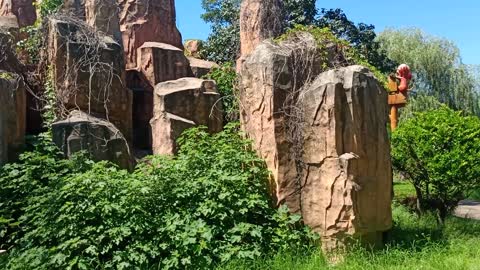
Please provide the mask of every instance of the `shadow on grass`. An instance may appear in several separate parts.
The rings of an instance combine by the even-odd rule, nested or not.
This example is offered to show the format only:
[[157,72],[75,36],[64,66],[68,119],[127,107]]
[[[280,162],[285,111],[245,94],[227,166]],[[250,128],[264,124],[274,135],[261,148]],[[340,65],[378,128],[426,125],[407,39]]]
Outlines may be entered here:
[[394,223],[393,227],[386,235],[386,245],[393,246],[400,249],[405,249],[419,251],[424,249],[433,245],[444,245],[448,244],[450,240],[462,237],[477,237],[480,233],[480,221],[459,218],[451,216],[447,218],[445,225],[443,227],[437,224],[434,214],[432,213],[419,217],[414,213],[403,206],[396,206],[394,209]]

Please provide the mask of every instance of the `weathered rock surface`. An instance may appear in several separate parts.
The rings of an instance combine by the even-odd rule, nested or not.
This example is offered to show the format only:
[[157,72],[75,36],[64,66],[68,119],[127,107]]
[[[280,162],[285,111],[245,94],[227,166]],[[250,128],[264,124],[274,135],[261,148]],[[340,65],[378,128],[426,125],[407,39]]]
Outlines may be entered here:
[[[286,105],[287,96],[299,91],[307,78],[313,78],[321,72],[325,60],[320,60],[325,58],[317,48],[314,38],[309,35],[301,35],[294,42],[286,41],[280,44],[267,40],[260,44],[246,60],[240,73],[240,95],[242,111],[240,117],[243,128],[254,141],[254,145],[272,173],[273,179],[271,190],[275,192],[278,203],[285,203],[294,212],[299,212],[300,198],[298,191],[297,182],[290,181],[297,176],[295,160],[289,153],[292,148],[291,141],[287,136],[286,128],[289,105]],[[332,51],[327,58],[329,64],[334,59]]]
[[119,130],[110,122],[100,119],[79,111],[72,111],[67,119],[54,123],[52,127],[53,135],[53,139],[55,143],[63,152],[66,157],[70,157],[74,154],[81,151],[85,151],[93,160],[98,161],[107,160],[117,164],[120,168],[132,170],[135,162],[130,152],[129,146],[127,141]]
[[13,38],[8,31],[3,31],[0,28],[0,70],[16,73],[21,73],[23,69],[23,66],[18,59],[16,55],[15,50],[13,46],[14,39]]
[[204,41],[192,39],[194,40],[187,40],[184,45],[186,55],[187,55],[191,57],[200,58],[200,51],[201,51],[203,44],[203,42]]
[[23,78],[17,74],[0,70],[0,154],[0,166],[10,161],[14,161],[20,153],[23,147],[25,139],[26,119],[26,93]]
[[346,237],[351,236],[357,237],[369,244],[377,245],[382,243],[382,233],[392,227],[391,202],[392,178],[389,141],[386,127],[388,114],[387,93],[369,70],[360,66],[351,66],[344,68],[333,70],[320,74],[311,85],[303,91],[299,99],[304,112],[303,147],[303,162],[305,166],[302,185],[301,200],[302,215],[306,224],[322,234],[324,247],[328,249],[342,244]]
[[220,66],[216,64],[216,63],[199,59],[192,57],[187,57],[188,60],[192,71],[194,76],[198,78],[202,78],[203,76],[208,74],[213,68],[217,68]]
[[86,22],[86,24],[93,27],[97,31],[105,35],[111,37],[122,46],[122,37],[120,29],[119,14],[120,10],[115,0],[66,0],[62,7],[61,13],[77,18]]
[[333,47],[327,46],[327,52],[317,49],[312,36],[303,34],[279,44],[269,41],[262,42],[243,63],[240,75],[241,121],[243,129],[254,142],[254,146],[272,172],[272,190],[279,204],[284,203],[294,212],[302,214],[305,222],[324,237],[323,245],[328,250],[342,245],[348,236],[358,237],[369,243],[381,242],[382,233],[391,227],[391,163],[389,153],[389,143],[386,130],[387,112],[386,93],[368,70],[357,66],[321,73],[325,64],[331,67],[345,62]]
[[137,67],[141,63],[137,63],[137,50],[146,42],[154,42],[167,43],[183,50],[183,47],[181,35],[176,26],[176,16],[174,0],[140,0],[136,1],[126,0],[117,0],[121,10],[120,17],[120,22],[126,59],[126,65],[128,69]]
[[281,34],[283,29],[283,22],[282,18],[283,10],[281,1],[277,0],[243,0],[241,5],[240,18],[240,44],[241,42],[240,51],[241,55],[236,67],[240,71],[240,67],[245,58],[263,41],[270,38],[275,37]]
[[53,70],[53,79],[55,83],[58,98],[62,103],[66,112],[73,110],[81,110],[108,120],[118,127],[126,138],[130,141],[132,132],[132,93],[126,88],[124,62],[122,46],[109,37],[92,31],[87,27],[76,22],[71,22],[67,20],[49,19],[49,32],[48,40],[49,44],[48,56],[50,64]]
[[220,96],[217,92],[215,82],[196,78],[183,78],[173,81],[169,81],[159,84],[155,87],[154,104],[154,112],[151,122],[153,138],[153,150],[154,154],[174,154],[176,151],[176,140],[183,131],[188,128],[199,125],[207,126],[209,131],[213,133],[221,131],[223,126],[223,118],[221,105]]
[[0,0],[0,17],[9,16],[14,16],[17,20],[19,27],[23,27],[33,25],[37,18],[36,12],[35,8],[33,4],[34,0]]
[[151,42],[147,42],[138,49],[138,61],[140,69],[152,86],[162,82],[173,80],[185,77],[193,77],[189,62],[182,50],[166,43]]

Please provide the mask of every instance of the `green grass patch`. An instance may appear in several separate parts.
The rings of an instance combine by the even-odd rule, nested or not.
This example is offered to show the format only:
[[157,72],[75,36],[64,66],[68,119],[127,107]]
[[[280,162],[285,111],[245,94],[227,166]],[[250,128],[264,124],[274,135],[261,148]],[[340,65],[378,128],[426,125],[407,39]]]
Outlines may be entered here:
[[394,181],[393,185],[394,187],[394,199],[398,201],[401,201],[407,198],[416,196],[415,189],[412,183],[407,181]]
[[451,270],[464,269],[480,269],[480,222],[449,217],[444,228],[438,227],[435,218],[428,215],[419,219],[402,206],[394,206],[394,225],[385,249],[377,251],[368,251],[361,248],[357,248],[347,256],[343,262],[335,266],[329,265],[319,250],[288,252],[281,252],[271,257],[255,261],[238,261],[216,268],[220,270],[262,269],[283,270],[312,270],[327,269],[350,270],[376,270],[393,269],[397,270],[424,269],[447,269]]

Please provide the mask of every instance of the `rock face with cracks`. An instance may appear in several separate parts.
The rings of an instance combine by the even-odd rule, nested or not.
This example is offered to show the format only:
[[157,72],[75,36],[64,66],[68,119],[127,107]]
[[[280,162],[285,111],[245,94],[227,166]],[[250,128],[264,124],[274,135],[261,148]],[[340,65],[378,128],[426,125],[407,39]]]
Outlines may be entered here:
[[157,42],[169,44],[183,50],[183,47],[181,35],[176,26],[176,16],[174,0],[140,0],[136,1],[126,0],[117,0],[119,6],[121,10],[120,17],[120,22],[126,59],[126,63],[127,69],[135,68],[141,63],[137,63],[137,50],[146,42]]
[[281,34],[283,29],[283,22],[282,18],[283,14],[282,3],[278,0],[243,0],[241,4],[240,19],[240,53],[241,55],[237,64],[237,69],[240,70],[240,66],[248,55],[263,41],[270,38],[273,38]]
[[[272,173],[272,192],[279,204],[287,204],[291,211],[302,215],[306,224],[321,234],[323,247],[328,250],[342,247],[349,237],[357,238],[369,244],[381,244],[382,233],[391,227],[391,186],[392,180],[389,142],[386,129],[387,117],[387,94],[381,85],[367,69],[359,66],[336,68],[343,58],[333,47],[326,46],[326,52],[317,48],[312,36],[300,35],[279,44],[269,41],[262,42],[244,62],[240,74],[241,123],[243,129],[253,141],[255,149],[265,160]],[[330,66],[331,71],[323,72],[325,66]]]
[[25,139],[26,121],[26,94],[25,85],[21,76],[17,74],[0,70],[0,152],[0,166],[8,162],[14,161],[20,153],[23,147]]
[[321,73],[300,95],[299,102],[304,111],[303,142],[303,179],[301,183],[301,212],[306,224],[322,234],[324,248],[330,249],[341,246],[348,236],[356,237],[368,244],[381,245],[383,232],[390,229],[392,223],[391,204],[392,176],[390,154],[390,145],[386,128],[388,111],[387,101],[387,93],[369,70],[360,66],[350,66]]
[[132,170],[135,162],[130,152],[129,146],[126,140],[118,129],[112,124],[107,121],[94,117],[80,111],[72,111],[67,119],[54,123],[52,127],[53,139],[55,143],[62,151],[66,157],[70,157],[74,154],[81,151],[85,151],[93,160],[98,161],[107,160],[117,164],[120,168]]
[[196,78],[184,78],[173,81],[169,81],[159,84],[155,87],[154,106],[154,112],[151,122],[153,138],[153,150],[154,154],[174,154],[177,149],[175,140],[180,136],[182,132],[188,128],[199,125],[207,126],[209,131],[213,133],[221,131],[223,126],[223,118],[220,98],[220,94],[217,92],[215,82],[210,80],[204,80]]
[[72,110],[81,110],[89,114],[106,119],[117,127],[129,141],[132,133],[132,93],[126,88],[125,77],[124,60],[121,46],[113,38],[91,30],[82,23],[65,18],[61,19],[50,18],[48,24],[49,31],[48,42],[49,46],[48,57],[53,74],[53,79],[58,98],[62,105],[65,114]]

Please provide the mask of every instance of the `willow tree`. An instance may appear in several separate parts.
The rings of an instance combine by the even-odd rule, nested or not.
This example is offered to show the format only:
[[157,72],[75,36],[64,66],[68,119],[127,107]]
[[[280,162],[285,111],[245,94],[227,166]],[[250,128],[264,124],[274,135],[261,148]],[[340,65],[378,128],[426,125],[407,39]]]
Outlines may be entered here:
[[[446,39],[435,37],[425,33],[419,29],[413,28],[406,29],[388,29],[378,35],[377,39],[380,44],[380,49],[391,59],[397,62],[409,64],[415,74],[414,86],[418,95],[427,96],[436,98],[439,102],[443,103],[456,110],[462,110],[471,114],[480,115],[479,95],[475,77],[467,65],[463,64],[458,47],[452,42]],[[436,103],[429,99],[429,104],[425,104],[421,106],[415,102],[406,108],[407,113],[418,110],[425,110],[429,109],[428,105],[436,107]],[[413,101],[427,100],[423,97]]]

